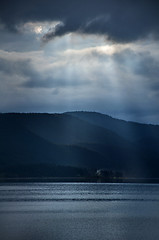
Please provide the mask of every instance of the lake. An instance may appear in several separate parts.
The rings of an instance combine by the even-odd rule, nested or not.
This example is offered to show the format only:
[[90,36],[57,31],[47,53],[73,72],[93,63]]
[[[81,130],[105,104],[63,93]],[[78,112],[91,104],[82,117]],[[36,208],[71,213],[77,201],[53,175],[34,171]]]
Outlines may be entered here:
[[159,239],[159,184],[118,184],[96,183],[6,183],[0,185],[0,239],[5,240],[94,240],[154,240]]

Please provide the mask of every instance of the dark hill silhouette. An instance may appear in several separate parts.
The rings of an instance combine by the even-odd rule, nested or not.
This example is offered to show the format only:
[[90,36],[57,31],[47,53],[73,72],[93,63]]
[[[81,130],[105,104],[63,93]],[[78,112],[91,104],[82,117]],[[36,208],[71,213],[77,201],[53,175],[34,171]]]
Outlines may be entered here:
[[81,111],[77,112],[71,112],[65,113],[78,118],[87,122],[104,128],[110,130],[115,133],[127,139],[132,141],[141,140],[142,138],[146,138],[150,137],[154,138],[159,136],[159,126],[157,125],[147,124],[143,124],[135,122],[130,122],[118,119],[113,118],[107,115],[95,112],[88,112]]
[[125,176],[142,177],[159,177],[158,168],[159,170],[159,152],[158,148],[159,144],[159,126],[141,124],[114,119],[108,116],[102,114],[90,112],[73,112],[61,114],[41,114],[35,113],[29,114],[16,113],[0,114],[0,177],[15,176],[56,176],[59,174],[65,176],[72,176],[84,174],[86,175],[93,170],[102,168],[110,170],[119,171],[123,172]]
[[[78,167],[82,166],[87,167],[91,165],[96,168],[100,161],[101,163],[101,167],[105,165],[101,162],[105,160],[98,153],[90,151],[82,147],[70,145],[60,145],[52,143],[51,142],[32,132],[25,127],[22,118],[26,115],[20,114],[22,115],[8,115],[7,121],[1,118],[0,121],[0,139],[1,145],[0,149],[1,159],[1,164],[25,163],[45,163],[45,162],[54,164],[63,165],[72,165]],[[86,160],[83,163],[83,158]],[[95,160],[98,159],[98,161]]]
[[59,144],[75,144],[83,142],[100,143],[107,143],[113,145],[119,145],[128,144],[128,141],[109,130],[101,128],[103,127],[93,125],[77,118],[66,114],[9,114],[8,117],[12,119],[15,124],[24,128],[48,141],[52,143]]

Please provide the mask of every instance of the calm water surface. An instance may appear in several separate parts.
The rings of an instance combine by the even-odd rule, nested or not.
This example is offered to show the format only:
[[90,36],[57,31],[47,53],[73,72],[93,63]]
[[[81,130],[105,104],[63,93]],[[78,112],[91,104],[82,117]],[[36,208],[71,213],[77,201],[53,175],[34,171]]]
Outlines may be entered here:
[[109,184],[65,183],[23,183],[15,184],[0,184],[0,239],[5,240],[94,240],[155,240],[159,239],[159,185],[137,184]]

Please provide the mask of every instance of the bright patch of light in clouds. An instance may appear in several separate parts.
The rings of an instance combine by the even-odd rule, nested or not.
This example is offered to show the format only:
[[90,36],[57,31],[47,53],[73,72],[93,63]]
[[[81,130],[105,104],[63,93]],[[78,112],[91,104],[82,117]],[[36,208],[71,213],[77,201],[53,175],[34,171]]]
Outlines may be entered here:
[[43,22],[29,22],[22,24],[16,26],[17,30],[25,34],[30,33],[41,34],[45,34],[50,31],[55,31],[57,25],[61,24],[61,21],[47,21]]
[[38,34],[42,33],[43,29],[42,26],[36,26],[34,30],[36,34],[37,33]]

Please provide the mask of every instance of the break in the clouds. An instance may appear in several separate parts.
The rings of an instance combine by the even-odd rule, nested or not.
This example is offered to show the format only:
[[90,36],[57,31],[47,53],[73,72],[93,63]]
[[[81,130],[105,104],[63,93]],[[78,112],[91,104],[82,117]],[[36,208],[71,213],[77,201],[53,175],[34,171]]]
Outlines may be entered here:
[[75,110],[86,110],[103,112],[116,117],[131,120],[146,122],[159,123],[159,67],[159,50],[158,46],[159,42],[158,36],[159,28],[159,13],[158,15],[159,4],[155,1],[116,1],[118,0],[80,1],[38,1],[34,0],[30,1],[6,1],[1,3],[0,15],[0,112],[7,112],[11,111],[30,112],[59,112]]

